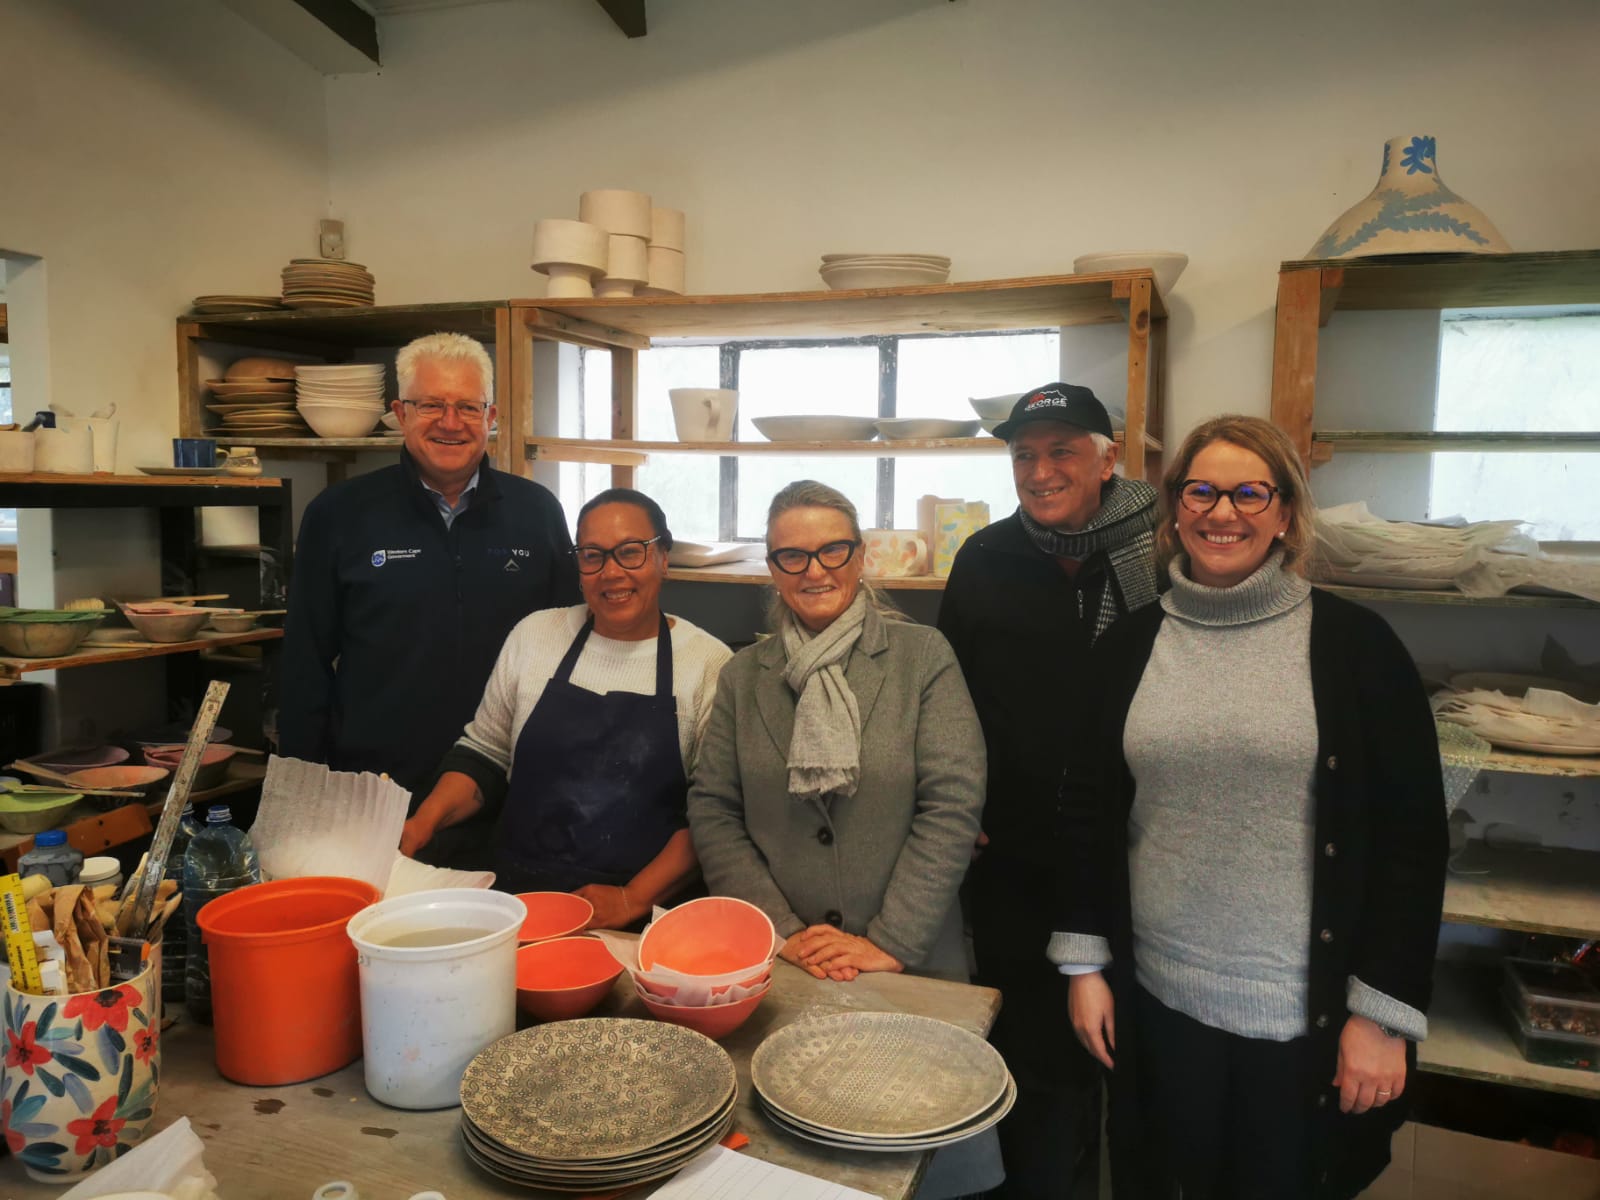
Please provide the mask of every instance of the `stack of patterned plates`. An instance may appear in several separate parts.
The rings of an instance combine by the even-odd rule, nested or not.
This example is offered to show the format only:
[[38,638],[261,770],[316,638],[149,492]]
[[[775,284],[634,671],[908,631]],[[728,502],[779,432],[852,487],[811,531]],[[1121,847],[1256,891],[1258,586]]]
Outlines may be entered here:
[[195,314],[219,314],[277,310],[284,306],[279,296],[216,294],[198,296],[193,300],[191,310]]
[[997,1051],[977,1035],[935,1019],[899,1013],[850,1013],[799,1021],[775,1032],[758,1047],[751,1062],[752,1081],[760,1108],[780,1130],[807,1141],[842,1149],[887,1152],[925,1151],[958,1142],[992,1127],[1012,1108],[1017,1088]]
[[294,382],[289,380],[249,379],[234,381],[211,380],[206,383],[213,395],[213,403],[205,405],[208,411],[221,419],[221,427],[210,430],[210,434],[235,438],[246,435],[277,438],[309,435],[310,430],[295,408]]
[[292,260],[282,271],[284,305],[293,309],[325,307],[354,307],[371,306],[374,302],[375,279],[362,265],[333,259],[309,258]]
[[611,1018],[592,1018],[555,1022],[517,1032],[489,1046],[470,1063],[461,1081],[463,1147],[468,1157],[484,1171],[509,1183],[554,1190],[592,1193],[618,1190],[673,1174],[727,1134],[738,1094],[733,1060],[715,1042],[688,1029],[658,1022]]

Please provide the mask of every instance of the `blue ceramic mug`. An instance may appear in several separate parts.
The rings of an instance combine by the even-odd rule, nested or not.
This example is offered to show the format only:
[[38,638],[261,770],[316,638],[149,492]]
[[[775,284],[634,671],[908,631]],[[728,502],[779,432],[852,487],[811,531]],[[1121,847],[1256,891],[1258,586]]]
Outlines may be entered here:
[[173,463],[175,467],[192,469],[201,468],[210,469],[218,466],[221,460],[216,440],[207,438],[173,438],[172,442],[173,448]]

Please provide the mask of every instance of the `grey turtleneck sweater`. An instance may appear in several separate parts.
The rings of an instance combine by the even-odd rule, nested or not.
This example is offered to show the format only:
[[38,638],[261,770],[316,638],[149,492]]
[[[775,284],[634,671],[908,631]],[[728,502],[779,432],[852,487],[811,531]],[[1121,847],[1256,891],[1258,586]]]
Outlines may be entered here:
[[[1317,752],[1317,727],[1310,672],[1310,585],[1282,567],[1276,551],[1254,574],[1230,589],[1210,588],[1189,580],[1181,557],[1168,568],[1173,588],[1160,600],[1166,613],[1126,719],[1123,750],[1136,786],[1129,822],[1129,856],[1136,978],[1159,1001],[1208,1025],[1246,1037],[1283,1041],[1306,1034],[1314,823],[1313,779]],[[1351,978],[1349,1008],[1418,1039],[1426,1035],[1425,1016]],[[1049,955],[1056,963],[1103,964],[1110,955],[1103,939],[1056,934]]]

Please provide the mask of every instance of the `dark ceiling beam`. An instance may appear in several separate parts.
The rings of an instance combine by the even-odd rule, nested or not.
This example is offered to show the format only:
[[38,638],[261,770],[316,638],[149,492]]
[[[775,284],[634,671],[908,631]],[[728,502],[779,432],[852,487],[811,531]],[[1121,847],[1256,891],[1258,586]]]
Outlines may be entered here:
[[298,6],[325,26],[343,41],[377,65],[380,61],[376,20],[372,14],[349,0],[293,0]]
[[647,31],[646,16],[646,0],[597,0],[600,6],[629,38],[638,38],[646,36]]
[[324,74],[371,72],[380,65],[377,23],[371,13],[349,0],[223,0],[224,5]]

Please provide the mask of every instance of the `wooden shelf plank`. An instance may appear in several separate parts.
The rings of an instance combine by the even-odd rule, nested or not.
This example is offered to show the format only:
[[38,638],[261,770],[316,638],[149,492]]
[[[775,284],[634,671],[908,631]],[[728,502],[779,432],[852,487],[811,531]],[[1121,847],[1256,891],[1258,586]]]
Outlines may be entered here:
[[1600,853],[1560,848],[1536,849],[1498,849],[1473,841],[1453,862],[1447,879],[1443,918],[1448,921],[1535,933],[1545,933],[1587,940],[1600,936]]
[[239,635],[214,633],[188,641],[160,644],[139,644],[120,648],[116,645],[96,646],[76,651],[69,655],[52,658],[32,658],[0,656],[0,679],[15,680],[28,673],[106,664],[196,651],[217,646],[246,644],[282,639],[283,629],[256,629]]
[[1463,307],[1509,307],[1600,303],[1600,249],[1489,255],[1416,255],[1361,259],[1284,261],[1282,271],[1337,269],[1342,276],[1333,307],[1349,310],[1436,309]]
[[[525,438],[529,457],[555,461],[621,462],[625,465],[642,465],[641,456],[651,453],[702,454],[739,457],[748,454],[865,454],[880,457],[958,452],[1004,452],[1007,443],[990,435],[965,438],[933,439],[900,439],[857,441],[780,441],[726,442],[613,440],[563,438],[535,435]],[[1145,435],[1146,446],[1159,451],[1162,447],[1158,440]],[[1124,432],[1119,430],[1113,438],[1120,447],[1124,442]]]
[[150,488],[187,487],[253,489],[281,489],[283,482],[280,478],[264,476],[249,477],[224,475],[188,475],[102,474],[78,475],[47,473],[0,475],[0,487],[53,487],[70,486],[94,488],[114,488],[123,487]]
[[496,311],[507,308],[506,300],[482,301],[320,310],[272,310],[261,312],[183,316],[180,320],[198,326],[204,339],[226,342],[233,336],[247,344],[266,335],[350,347],[400,345],[416,337],[436,331],[459,332],[490,343],[496,338]]
[[1600,452],[1600,432],[1494,432],[1323,430],[1313,434],[1313,462],[1319,466],[1335,453],[1429,453],[1452,452],[1493,453],[1506,452]]
[[1538,1065],[1525,1061],[1512,1038],[1498,998],[1499,976],[1496,970],[1441,963],[1436,967],[1434,999],[1429,1015],[1430,1036],[1418,1046],[1418,1067],[1427,1071],[1600,1100],[1600,1073]]
[[[763,560],[746,560],[697,568],[670,567],[666,576],[670,580],[686,582],[757,585],[770,585],[772,579]],[[947,579],[930,575],[892,578],[870,578],[871,584],[886,590],[943,590]]]
[[1472,597],[1451,589],[1431,590],[1381,588],[1336,584],[1313,581],[1317,588],[1363,603],[1391,603],[1498,608],[1557,608],[1600,609],[1600,604],[1577,596],[1514,593],[1491,597]]
[[[1145,270],[1085,275],[1064,275],[946,284],[911,288],[700,296],[639,297],[628,299],[511,300],[512,307],[554,312],[628,334],[653,338],[826,337],[1043,328],[1070,325],[1119,323],[1126,320],[1127,304],[1113,294],[1118,284],[1133,279],[1153,279],[1153,272]],[[1151,317],[1165,318],[1167,314],[1161,298],[1152,285]]]
[[[1492,752],[1484,764],[1484,769],[1505,773],[1572,778],[1600,778],[1600,756],[1562,756],[1500,749]],[[1595,868],[1600,871],[1600,860]],[[1600,934],[1600,925],[1595,931]]]

